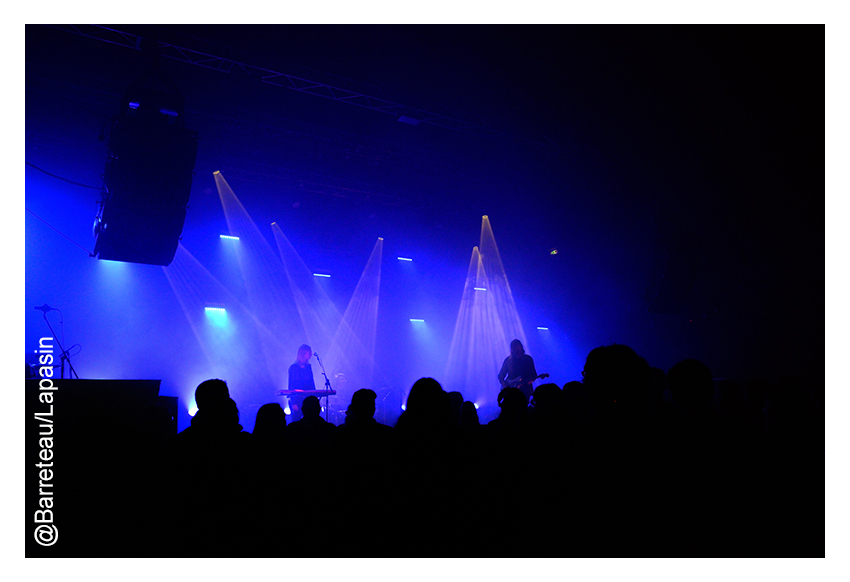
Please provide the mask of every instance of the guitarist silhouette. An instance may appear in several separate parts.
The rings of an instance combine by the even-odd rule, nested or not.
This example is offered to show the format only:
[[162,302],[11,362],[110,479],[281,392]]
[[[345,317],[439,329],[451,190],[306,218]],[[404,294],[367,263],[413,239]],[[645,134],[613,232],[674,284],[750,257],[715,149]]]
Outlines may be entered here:
[[540,378],[547,378],[550,374],[537,374],[533,359],[525,353],[521,340],[515,339],[510,343],[511,355],[506,358],[498,374],[498,378],[502,389],[509,387],[515,387],[520,389],[526,397],[526,402],[529,401],[533,392],[533,382]]

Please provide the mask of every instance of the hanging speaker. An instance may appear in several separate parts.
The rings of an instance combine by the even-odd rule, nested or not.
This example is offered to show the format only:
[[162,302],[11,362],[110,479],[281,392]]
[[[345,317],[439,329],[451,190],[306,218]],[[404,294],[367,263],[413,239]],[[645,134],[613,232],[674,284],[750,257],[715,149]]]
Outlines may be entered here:
[[131,87],[124,96],[121,114],[112,120],[104,178],[106,188],[95,223],[96,245],[93,253],[98,259],[168,266],[173,259],[183,228],[191,188],[198,142],[197,133],[183,126],[183,100],[181,96],[140,87]]

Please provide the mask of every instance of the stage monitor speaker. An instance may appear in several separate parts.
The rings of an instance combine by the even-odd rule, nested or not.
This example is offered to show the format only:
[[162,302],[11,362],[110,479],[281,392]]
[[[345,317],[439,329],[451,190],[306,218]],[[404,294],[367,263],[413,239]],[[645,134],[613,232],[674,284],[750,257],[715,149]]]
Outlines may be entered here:
[[121,114],[112,121],[109,139],[108,156],[104,176],[106,189],[94,227],[96,239],[94,254],[98,259],[168,266],[173,259],[183,228],[191,187],[198,142],[196,133],[184,127],[182,96],[132,86],[124,97]]
[[[165,435],[165,427],[152,424],[164,415],[149,414],[150,407],[176,405],[176,399],[169,401],[159,397],[160,380],[106,380],[41,378],[25,380],[25,428],[24,435],[26,464],[24,505],[27,520],[26,557],[61,557],[117,555],[131,554],[140,551],[130,543],[138,537],[126,538],[148,523],[139,516],[145,500],[151,497],[151,481],[146,477],[167,453],[167,445],[154,437]],[[116,527],[123,528],[122,535],[116,535]],[[169,426],[168,436],[174,436]]]

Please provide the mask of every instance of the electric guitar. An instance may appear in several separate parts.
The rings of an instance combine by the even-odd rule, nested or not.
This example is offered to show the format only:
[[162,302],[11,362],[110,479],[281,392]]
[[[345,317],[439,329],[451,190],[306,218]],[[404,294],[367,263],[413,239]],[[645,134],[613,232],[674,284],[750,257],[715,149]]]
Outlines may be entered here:
[[520,388],[525,385],[530,386],[535,380],[548,378],[550,376],[547,372],[538,376],[528,381],[524,381],[522,377],[518,377],[511,379],[506,380],[507,387]]

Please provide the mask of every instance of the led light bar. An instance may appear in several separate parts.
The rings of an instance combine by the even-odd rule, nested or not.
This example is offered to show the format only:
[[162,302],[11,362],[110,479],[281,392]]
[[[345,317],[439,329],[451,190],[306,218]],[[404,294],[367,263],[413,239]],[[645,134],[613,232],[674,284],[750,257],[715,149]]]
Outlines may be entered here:
[[221,235],[220,236],[221,239],[234,240],[239,240],[239,236]]
[[412,260],[411,258],[401,257],[397,257],[399,261],[403,261],[412,262]]

